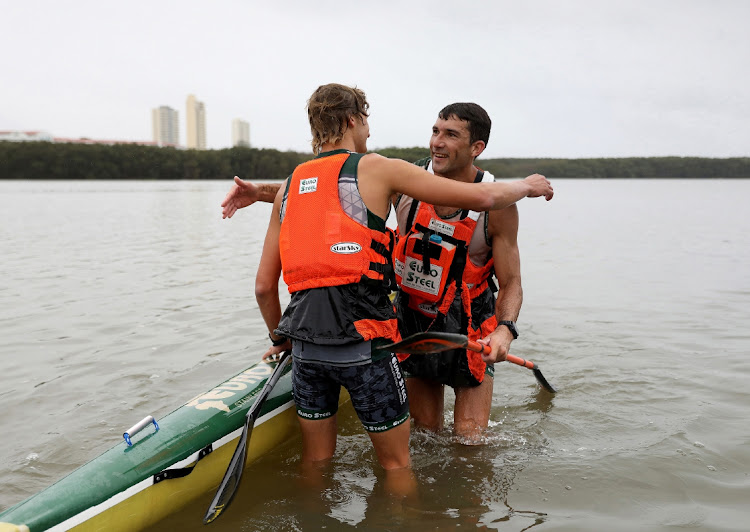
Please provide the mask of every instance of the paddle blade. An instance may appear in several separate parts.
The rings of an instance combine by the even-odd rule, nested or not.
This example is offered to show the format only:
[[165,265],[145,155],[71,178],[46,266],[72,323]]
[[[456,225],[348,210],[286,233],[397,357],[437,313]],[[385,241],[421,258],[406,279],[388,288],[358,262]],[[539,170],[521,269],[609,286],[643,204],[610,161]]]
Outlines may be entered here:
[[248,424],[246,423],[235,451],[230,461],[230,464],[214,497],[203,519],[203,524],[208,524],[215,520],[228,506],[231,502],[237,490],[244,468],[247,451],[247,443],[248,437],[252,430],[252,425],[248,429]]
[[541,387],[551,393],[557,393],[556,388],[551,385],[546,379],[538,367],[533,370],[534,375]]
[[[466,336],[461,334],[429,331],[414,334],[399,342],[384,346],[397,353],[414,354],[423,354],[436,353],[452,349],[464,348],[477,352],[487,354],[491,351],[489,346],[469,340]],[[556,393],[556,389],[546,380],[535,363],[513,355],[507,354],[507,361],[532,370],[539,384],[546,390],[552,393]]]
[[453,333],[435,332],[431,332],[425,333],[417,333],[406,338],[399,342],[388,345],[383,347],[398,353],[413,354],[425,354],[442,352],[448,350],[468,347],[468,338],[463,335]]
[[553,394],[557,392],[557,391],[546,379],[539,368],[534,362],[509,354],[507,356],[507,361],[532,370],[535,377],[541,387]]

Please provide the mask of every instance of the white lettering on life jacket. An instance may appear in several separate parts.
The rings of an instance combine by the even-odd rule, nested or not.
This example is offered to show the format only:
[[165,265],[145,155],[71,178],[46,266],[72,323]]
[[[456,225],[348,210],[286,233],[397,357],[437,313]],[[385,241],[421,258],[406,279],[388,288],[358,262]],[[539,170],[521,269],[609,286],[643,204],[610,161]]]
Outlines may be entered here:
[[303,194],[317,191],[317,185],[318,177],[309,178],[300,180],[299,189],[299,194]]
[[410,288],[417,291],[433,295],[438,295],[441,283],[443,268],[437,265],[431,264],[429,273],[424,271],[424,264],[422,260],[410,257],[406,257],[406,262],[405,275],[402,276],[402,286]]
[[429,228],[435,231],[444,235],[453,236],[455,229],[456,228],[452,225],[433,218],[429,223]]

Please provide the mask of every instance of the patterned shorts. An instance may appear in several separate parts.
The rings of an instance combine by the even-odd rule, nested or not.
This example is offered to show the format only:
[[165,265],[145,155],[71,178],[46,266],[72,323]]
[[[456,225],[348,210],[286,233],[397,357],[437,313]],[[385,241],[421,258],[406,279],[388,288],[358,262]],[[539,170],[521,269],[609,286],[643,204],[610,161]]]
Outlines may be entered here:
[[342,386],[348,391],[357,414],[367,432],[383,432],[399,425],[409,418],[409,407],[404,380],[397,358],[392,355],[363,365],[339,366],[301,361],[295,357],[293,361],[292,377],[293,393],[298,416],[309,420],[323,419],[333,416],[337,412],[340,390]]

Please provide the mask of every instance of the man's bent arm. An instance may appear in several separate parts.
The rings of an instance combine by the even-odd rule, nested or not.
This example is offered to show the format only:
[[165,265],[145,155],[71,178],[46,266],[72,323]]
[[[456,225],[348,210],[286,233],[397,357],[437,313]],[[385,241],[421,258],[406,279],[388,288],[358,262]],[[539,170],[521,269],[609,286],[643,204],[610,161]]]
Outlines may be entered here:
[[[255,296],[264,320],[271,335],[278,325],[281,317],[281,306],[278,292],[282,266],[280,256],[279,244],[280,222],[279,214],[282,193],[278,193],[274,203],[264,243],[263,250],[255,281]],[[264,359],[270,355],[276,354],[289,347],[288,343],[277,346],[273,346],[263,355]]]
[[[494,268],[498,283],[498,289],[495,312],[498,321],[516,321],[519,315],[523,299],[523,293],[521,281],[520,255],[517,242],[517,236],[519,221],[518,210],[516,204],[502,210],[489,212],[488,231],[491,242]],[[492,362],[505,360],[509,352],[510,344],[513,340],[513,336],[508,326],[502,325],[489,335],[492,351],[486,361]]]

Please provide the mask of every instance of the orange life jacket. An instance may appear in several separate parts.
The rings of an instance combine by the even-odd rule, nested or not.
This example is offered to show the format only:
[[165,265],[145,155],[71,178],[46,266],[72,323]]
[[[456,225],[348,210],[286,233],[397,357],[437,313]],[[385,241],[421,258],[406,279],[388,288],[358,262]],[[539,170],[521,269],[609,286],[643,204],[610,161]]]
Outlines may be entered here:
[[[407,307],[412,311],[434,319],[427,330],[433,327],[440,330],[442,321],[456,297],[460,297],[465,318],[465,330],[452,332],[461,332],[474,341],[491,333],[497,325],[494,308],[482,310],[479,316],[472,315],[472,301],[485,291],[490,289],[489,280],[494,271],[492,258],[483,266],[474,265],[468,257],[468,245],[477,226],[478,213],[471,211],[463,219],[451,222],[443,220],[437,215],[433,206],[420,201],[414,219],[406,235],[400,236],[394,251],[394,266],[396,278],[401,294],[407,299]],[[471,373],[480,383],[483,379],[486,365],[478,353],[466,350]],[[409,355],[399,355],[399,360],[405,360]],[[416,331],[402,331],[402,334],[411,334]]]
[[[339,192],[339,179],[344,165],[351,155],[357,157],[354,168],[356,184],[356,166],[361,155],[338,150],[302,164],[296,168],[288,182],[279,238],[283,277],[290,293],[317,288],[334,287],[356,283],[363,283],[374,286],[373,298],[380,297],[392,278],[391,253],[394,239],[391,231],[372,229],[355,220],[345,212]],[[366,340],[377,338],[399,339],[396,320],[377,315],[363,316],[349,315],[353,309],[337,309],[336,314],[353,322],[358,333]]]

